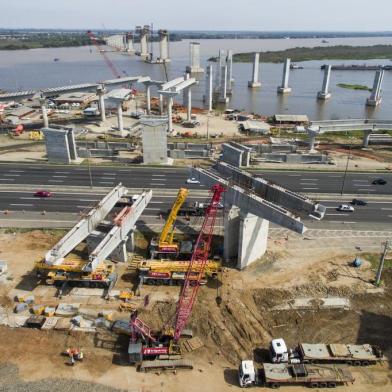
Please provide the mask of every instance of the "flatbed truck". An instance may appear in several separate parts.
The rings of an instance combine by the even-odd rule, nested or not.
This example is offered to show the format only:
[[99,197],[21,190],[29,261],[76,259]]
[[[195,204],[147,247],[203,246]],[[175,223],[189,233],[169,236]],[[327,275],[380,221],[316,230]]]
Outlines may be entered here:
[[311,388],[334,388],[340,385],[347,385],[355,382],[354,378],[349,370],[331,365],[316,365],[294,364],[281,363],[277,364],[263,363],[259,370],[252,360],[246,360],[241,362],[238,372],[238,377],[239,383],[242,388],[254,386],[263,386],[275,389],[285,385],[298,385],[307,386]]
[[283,338],[272,340],[269,349],[271,362],[276,363],[326,363],[330,364],[335,363],[344,363],[355,366],[366,366],[387,360],[382,351],[378,346],[367,344],[328,344],[320,343],[316,344],[300,343],[293,349],[288,349]]

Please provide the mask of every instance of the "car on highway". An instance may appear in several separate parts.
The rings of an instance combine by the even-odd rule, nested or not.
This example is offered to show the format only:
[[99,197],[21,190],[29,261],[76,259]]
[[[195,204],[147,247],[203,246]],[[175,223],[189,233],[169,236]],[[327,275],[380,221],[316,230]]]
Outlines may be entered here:
[[43,190],[39,190],[34,193],[34,197],[38,197],[45,198],[52,197],[53,195],[53,193],[49,191]]
[[385,179],[381,178],[377,178],[373,180],[372,183],[372,184],[377,185],[383,185],[387,184],[387,181]]
[[365,206],[367,205],[367,201],[360,199],[352,199],[351,204],[354,205],[361,206]]
[[192,178],[188,178],[186,181],[187,184],[200,184],[200,181],[193,177]]
[[341,204],[337,209],[338,211],[343,212],[354,212],[354,207],[348,204]]

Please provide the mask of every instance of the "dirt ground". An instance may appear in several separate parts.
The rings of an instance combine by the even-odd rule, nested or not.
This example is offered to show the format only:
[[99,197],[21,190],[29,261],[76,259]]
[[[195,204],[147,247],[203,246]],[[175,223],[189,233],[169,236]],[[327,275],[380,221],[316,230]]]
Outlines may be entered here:
[[[194,370],[167,374],[142,374],[126,364],[126,353],[128,339],[104,330],[89,334],[31,330],[23,328],[15,329],[0,326],[0,381],[5,391],[34,390],[33,386],[38,381],[51,385],[53,376],[60,380],[77,380],[130,391],[183,391],[186,385],[186,391],[219,391],[238,390],[236,370],[239,360],[251,358],[260,363],[266,356],[265,350],[271,338],[283,337],[291,347],[299,341],[339,343],[369,343],[379,345],[392,361],[392,271],[385,271],[382,288],[375,288],[371,283],[375,270],[365,257],[361,269],[350,267],[354,252],[345,248],[330,248],[328,252],[307,245],[308,250],[288,246],[295,238],[270,240],[269,252],[263,259],[242,272],[226,267],[219,282],[212,281],[201,289],[190,322],[194,335],[201,338],[206,347],[185,355],[194,362]],[[7,261],[12,279],[1,283],[0,304],[9,307],[14,306],[9,294],[23,283],[23,289],[29,291],[30,272],[36,259],[42,256],[60,238],[60,233],[49,231],[43,232],[37,230],[28,232],[0,232],[0,258]],[[178,287],[147,287],[142,288],[142,296],[149,294],[151,298],[149,306],[140,309],[140,317],[154,328],[158,329],[171,324],[175,310],[175,302],[178,297]],[[356,392],[374,391],[385,392],[392,389],[392,371],[388,362],[365,368],[352,368],[356,383],[344,390]],[[85,354],[85,361],[72,368],[66,365],[67,360],[60,353],[69,346],[81,347]],[[349,307],[334,309],[321,309],[321,298],[338,297],[348,301]],[[301,309],[293,308],[293,300],[305,297],[313,301],[311,308]],[[125,278],[118,284],[123,288],[132,284],[132,276],[125,271]],[[13,365],[17,366],[17,377],[9,377]],[[26,383],[22,389],[12,389],[21,380]],[[94,390],[94,384],[77,390]],[[298,391],[302,388],[286,387],[288,391]],[[30,290],[44,292],[32,284]],[[215,298],[219,296],[222,300],[219,306]],[[129,315],[124,314],[120,316],[126,319]],[[103,304],[96,302],[97,308]],[[374,240],[378,247],[380,241]]]

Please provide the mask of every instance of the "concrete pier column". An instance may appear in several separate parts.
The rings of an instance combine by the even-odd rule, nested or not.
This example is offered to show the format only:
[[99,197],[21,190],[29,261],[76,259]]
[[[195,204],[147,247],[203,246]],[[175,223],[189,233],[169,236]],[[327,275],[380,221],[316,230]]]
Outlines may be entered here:
[[187,92],[188,97],[187,112],[187,121],[191,121],[192,111],[192,92],[191,87],[188,87]]
[[186,72],[193,74],[199,73],[203,73],[204,69],[200,67],[200,43],[196,42],[190,42],[190,65],[186,67]]
[[100,96],[99,94],[99,108],[101,121],[104,122],[106,119],[105,107],[104,96],[102,93]]
[[[188,99],[187,88],[185,88],[184,90],[183,88],[182,94],[183,102],[183,106],[186,107],[188,106]],[[190,73],[185,73],[184,76],[184,80],[188,80],[190,77]]]
[[233,206],[227,210],[225,208],[224,221],[224,251],[223,258],[224,256],[224,261],[229,262],[236,259],[238,255],[239,238],[240,220],[240,210],[237,206]]
[[248,87],[251,88],[256,88],[261,86],[261,84],[259,81],[259,58],[260,54],[257,52],[258,53],[254,53],[253,71],[252,74],[252,80],[248,82]]
[[207,104],[208,112],[212,111],[213,105],[213,67],[212,65],[208,65],[206,75],[206,88],[205,95],[204,99]]
[[325,69],[324,74],[322,89],[322,90],[318,92],[317,98],[321,100],[326,100],[330,98],[331,97],[331,93],[329,93],[329,87],[331,70],[332,66],[330,65],[326,65]]
[[309,133],[309,152],[316,152],[315,147],[315,143],[316,135],[312,133]]
[[151,112],[151,87],[150,85],[146,85],[146,104],[147,114],[150,114]]
[[232,93],[232,83],[234,82],[233,75],[233,51],[228,49],[226,61],[228,69],[227,82],[227,94],[231,95]]
[[372,130],[365,130],[364,132],[363,143],[362,147],[367,148],[369,145],[370,135],[372,134]]
[[40,101],[41,110],[43,119],[43,124],[44,128],[48,128],[49,127],[49,123],[46,106],[46,102],[45,98],[41,98]]
[[129,252],[134,252],[135,250],[135,246],[134,233],[136,229],[136,225],[129,233],[128,235],[128,239],[126,243],[126,250]]
[[219,102],[224,104],[228,103],[227,90],[227,65],[223,65],[221,68],[221,70],[220,75],[221,75],[219,91]]
[[289,93],[292,91],[291,86],[290,88],[288,84],[289,82],[290,65],[291,61],[290,58],[287,58],[284,63],[283,71],[282,84],[282,85],[278,87],[277,92],[280,94],[284,94]]
[[127,246],[126,247],[127,241],[122,241],[115,249],[110,256],[110,259],[117,262],[126,262],[128,261]]
[[168,44],[169,46],[168,39],[168,31],[166,30],[159,30],[159,35],[160,39],[159,43],[160,47],[160,59],[164,62],[169,62],[169,49]]
[[370,98],[368,98],[366,102],[366,106],[371,106],[375,107],[379,105],[380,104],[382,100],[381,95],[381,88],[384,75],[384,70],[380,69],[381,70],[376,71],[373,87]]
[[269,221],[252,214],[248,213],[241,217],[240,226],[239,240],[238,257],[237,268],[241,270],[248,266],[259,259],[265,254],[267,247],[269,225]]
[[163,115],[164,111],[164,99],[162,94],[159,94],[159,110],[161,115]]
[[123,133],[124,129],[123,128],[123,117],[122,102],[118,102],[117,105],[117,111],[118,127],[118,131],[121,133]]
[[172,97],[168,97],[167,111],[168,119],[168,131],[169,133],[172,132],[173,128],[172,113],[173,102],[173,98]]

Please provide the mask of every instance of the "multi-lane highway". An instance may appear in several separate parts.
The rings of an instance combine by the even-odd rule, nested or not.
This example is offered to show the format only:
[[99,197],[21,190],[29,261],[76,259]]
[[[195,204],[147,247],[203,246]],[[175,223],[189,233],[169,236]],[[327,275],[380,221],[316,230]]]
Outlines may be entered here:
[[[104,195],[104,193],[78,192],[55,192],[53,196],[49,198],[38,198],[33,196],[33,189],[29,191],[0,191],[0,210],[18,211],[53,212],[69,212],[73,213],[86,211],[95,205]],[[379,200],[369,200],[367,206],[355,206],[355,210],[353,213],[345,212],[339,212],[336,208],[343,202],[349,202],[349,199],[335,199],[321,200],[322,204],[327,207],[327,212],[323,221],[354,223],[358,222],[389,223],[392,225],[392,198],[390,201],[386,198]],[[176,191],[165,194],[156,190],[153,192],[153,198],[145,210],[143,217],[158,217],[162,214],[164,215],[170,208],[176,196]],[[205,201],[207,193],[191,192],[188,202],[199,201]]]
[[[94,167],[90,169],[85,166],[75,167],[63,166],[3,164],[0,167],[0,185],[8,184],[12,185],[23,184],[39,185],[58,186],[90,186],[91,184],[95,187],[110,187],[122,182],[126,187],[137,188],[148,188],[177,189],[184,185],[189,173],[188,168],[142,168]],[[295,172],[267,171],[263,173],[259,172],[257,174],[297,192],[308,193],[340,193],[344,182],[343,192],[349,194],[380,195],[392,195],[392,174],[348,173],[344,181],[344,173],[334,172]],[[380,176],[387,181],[387,185],[373,185],[372,181]],[[197,185],[189,185],[189,189],[195,189],[203,186]]]
[[[144,217],[156,217],[168,210],[173,202],[178,188],[185,185],[192,190],[189,201],[203,201],[207,195],[205,186],[191,184],[184,185],[190,171],[185,168],[140,168],[92,167],[91,172],[87,166],[78,167],[60,166],[4,164],[0,166],[0,210],[19,211],[78,212],[91,208],[102,198],[105,192],[99,188],[116,186],[119,182],[130,188],[151,188],[155,190],[153,198],[144,213]],[[386,185],[372,185],[372,179],[382,176],[366,173],[348,173],[345,182],[344,193],[349,194],[361,194],[370,201],[366,207],[355,207],[354,213],[340,212],[335,209],[339,204],[350,201],[350,198],[330,197],[320,201],[328,208],[324,221],[353,223],[360,222],[367,222],[392,223],[392,183],[392,174],[386,174],[381,175],[388,181]],[[340,193],[343,182],[344,173],[296,172],[287,172],[269,171],[262,174],[265,178],[298,192],[327,194]],[[55,189],[55,195],[50,198],[38,198],[33,195],[35,190],[39,189],[41,185]],[[93,188],[91,192],[81,188],[79,192],[76,187],[90,187],[92,181]],[[377,200],[376,195],[383,196]]]

